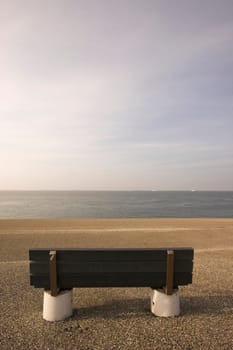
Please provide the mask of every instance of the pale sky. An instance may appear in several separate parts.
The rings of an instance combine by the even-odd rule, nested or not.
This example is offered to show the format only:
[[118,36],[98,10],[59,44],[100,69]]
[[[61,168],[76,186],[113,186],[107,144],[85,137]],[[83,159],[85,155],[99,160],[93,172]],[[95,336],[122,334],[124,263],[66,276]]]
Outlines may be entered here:
[[218,0],[139,0],[52,0],[0,0],[0,190],[152,190],[187,190],[191,189],[208,190],[233,190],[233,0]]

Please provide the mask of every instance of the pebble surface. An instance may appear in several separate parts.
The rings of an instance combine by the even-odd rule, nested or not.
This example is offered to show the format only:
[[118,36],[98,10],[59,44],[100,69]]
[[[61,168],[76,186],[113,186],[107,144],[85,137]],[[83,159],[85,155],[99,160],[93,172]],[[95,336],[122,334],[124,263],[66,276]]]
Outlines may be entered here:
[[[233,229],[233,219],[211,219],[182,220],[164,219],[162,220],[93,220],[79,221],[34,220],[8,221],[0,220],[0,328],[0,350],[22,349],[65,350],[71,349],[84,350],[136,349],[166,349],[189,350],[194,349],[233,350],[233,247],[232,243]],[[65,321],[55,322],[48,322],[42,319],[43,290],[32,288],[29,284],[28,247],[47,246],[95,246],[100,241],[102,246],[115,246],[121,242],[123,246],[167,246],[168,235],[171,241],[181,246],[193,246],[195,250],[193,284],[180,288],[181,313],[179,317],[169,318],[155,317],[150,311],[150,288],[117,288],[73,289],[74,315]],[[97,227],[101,232],[92,232],[93,227]],[[65,233],[66,228],[73,231]],[[110,229],[104,233],[104,228]],[[133,232],[134,226],[138,231]]]

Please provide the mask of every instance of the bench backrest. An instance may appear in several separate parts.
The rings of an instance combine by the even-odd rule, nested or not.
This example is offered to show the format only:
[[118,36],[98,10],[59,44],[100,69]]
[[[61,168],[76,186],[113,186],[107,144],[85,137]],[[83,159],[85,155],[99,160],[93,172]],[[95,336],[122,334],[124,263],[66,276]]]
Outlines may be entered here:
[[[77,287],[143,287],[162,288],[167,284],[168,268],[172,271],[172,287],[174,288],[180,285],[186,285],[192,283],[193,257],[193,248],[158,248],[148,249],[144,248],[136,249],[129,248],[119,249],[55,249],[40,248],[42,249],[29,249],[30,269],[30,284],[38,288],[50,289],[53,282],[60,289],[67,289]],[[170,267],[168,265],[168,252],[172,252],[174,261]],[[51,280],[55,278],[55,282]]]

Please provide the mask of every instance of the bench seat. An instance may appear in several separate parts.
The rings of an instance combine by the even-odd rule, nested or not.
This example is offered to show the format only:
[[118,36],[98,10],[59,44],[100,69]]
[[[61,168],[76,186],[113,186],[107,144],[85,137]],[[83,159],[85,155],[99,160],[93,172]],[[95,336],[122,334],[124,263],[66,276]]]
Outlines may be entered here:
[[37,288],[51,289],[51,252],[55,252],[56,256],[55,260],[56,264],[56,283],[58,289],[84,288],[109,287],[142,287],[161,288],[166,286],[167,272],[167,252],[170,251],[174,252],[173,280],[173,289],[180,285],[186,285],[192,283],[193,257],[193,248],[133,248],[105,249],[87,248],[83,249],[53,248],[43,248],[39,249],[29,249],[30,269],[30,284]]

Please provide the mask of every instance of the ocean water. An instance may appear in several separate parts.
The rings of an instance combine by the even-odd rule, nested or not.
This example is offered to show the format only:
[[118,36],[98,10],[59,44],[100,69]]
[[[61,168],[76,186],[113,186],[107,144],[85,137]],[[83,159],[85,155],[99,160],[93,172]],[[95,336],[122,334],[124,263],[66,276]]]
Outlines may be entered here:
[[182,217],[186,218],[201,217],[206,217],[233,218],[233,192],[175,191],[24,191],[0,191],[0,218],[101,218],[139,218]]

